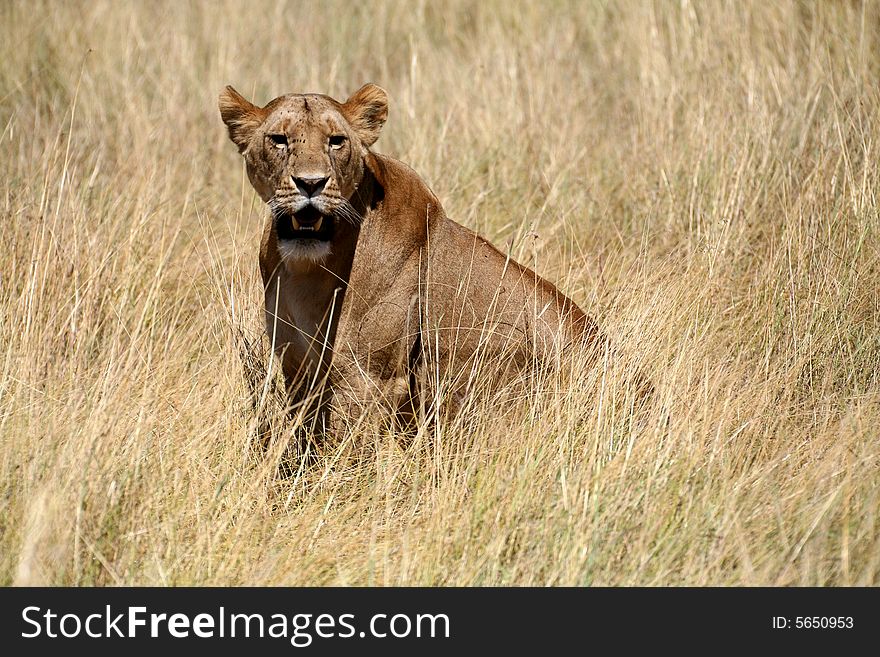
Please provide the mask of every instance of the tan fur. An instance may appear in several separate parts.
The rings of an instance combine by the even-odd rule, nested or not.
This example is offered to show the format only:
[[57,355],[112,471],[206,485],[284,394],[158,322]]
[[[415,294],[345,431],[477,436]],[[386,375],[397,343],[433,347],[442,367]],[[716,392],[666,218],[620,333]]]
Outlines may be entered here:
[[[367,84],[344,103],[316,94],[282,96],[259,109],[228,87],[220,96],[221,115],[246,162],[252,186],[273,209],[262,238],[260,265],[265,288],[267,327],[295,400],[327,376],[336,409],[345,413],[379,402],[390,408],[412,410],[419,402],[417,393],[430,397],[424,382],[466,373],[481,359],[502,358],[515,369],[534,362],[558,361],[569,350],[602,343],[596,324],[554,286],[501,252],[480,236],[446,216],[437,198],[415,172],[397,160],[369,151],[388,115],[385,91]],[[312,251],[294,244],[287,251],[274,213],[302,202],[293,180],[308,176],[328,176],[322,199],[314,202],[332,213],[334,203],[349,201],[348,220],[336,219],[332,242]],[[331,136],[345,134],[344,147],[333,148]],[[281,132],[289,139],[286,150],[273,143]]]

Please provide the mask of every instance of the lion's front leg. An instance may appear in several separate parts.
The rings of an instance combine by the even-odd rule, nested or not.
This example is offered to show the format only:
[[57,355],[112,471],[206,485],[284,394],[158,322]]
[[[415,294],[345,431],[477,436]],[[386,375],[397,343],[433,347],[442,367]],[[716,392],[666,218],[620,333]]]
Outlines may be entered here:
[[411,388],[409,375],[404,371],[380,372],[371,371],[369,367],[351,358],[344,358],[338,362],[334,360],[331,376],[332,395],[328,415],[328,428],[337,439],[343,436],[345,431],[371,419],[385,422],[389,420],[395,423],[401,410],[413,405],[414,392]]
[[388,293],[383,300],[363,307],[350,308],[350,314],[340,321],[335,344],[329,380],[329,386],[332,392],[328,425],[334,436],[342,436],[347,429],[364,422],[370,418],[398,428],[412,424],[418,407],[417,377],[413,373],[421,360],[420,328],[418,318],[418,295],[407,285]]

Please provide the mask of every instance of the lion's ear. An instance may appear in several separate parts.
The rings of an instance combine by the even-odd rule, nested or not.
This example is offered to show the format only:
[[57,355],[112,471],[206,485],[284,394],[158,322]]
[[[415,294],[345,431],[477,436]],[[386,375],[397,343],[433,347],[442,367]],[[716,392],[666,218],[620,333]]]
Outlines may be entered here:
[[262,124],[266,117],[265,111],[249,102],[231,86],[227,86],[219,96],[219,108],[221,116],[228,129],[230,138],[237,146],[240,152],[244,152],[255,130]]
[[365,146],[369,147],[377,140],[388,115],[388,99],[385,90],[374,84],[368,83],[355,92],[342,106],[343,112],[349,122],[355,130]]

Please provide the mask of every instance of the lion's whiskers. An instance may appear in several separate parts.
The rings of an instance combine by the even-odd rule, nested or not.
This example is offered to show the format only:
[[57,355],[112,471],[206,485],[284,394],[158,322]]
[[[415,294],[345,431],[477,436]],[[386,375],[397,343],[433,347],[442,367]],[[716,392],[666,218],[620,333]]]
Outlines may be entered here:
[[362,216],[349,201],[341,197],[338,201],[338,205],[332,210],[332,214],[336,217],[347,221],[353,225],[359,225],[363,220]]

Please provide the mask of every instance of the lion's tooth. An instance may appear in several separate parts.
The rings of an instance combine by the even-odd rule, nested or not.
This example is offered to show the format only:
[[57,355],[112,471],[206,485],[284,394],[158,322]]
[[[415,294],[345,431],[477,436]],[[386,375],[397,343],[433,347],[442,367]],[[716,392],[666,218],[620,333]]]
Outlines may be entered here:
[[297,220],[294,216],[291,216],[291,220],[293,228],[293,229],[298,230],[299,230],[301,226]]
[[317,221],[314,225],[314,229],[315,231],[319,231],[321,229],[323,221],[323,217],[319,217]]

